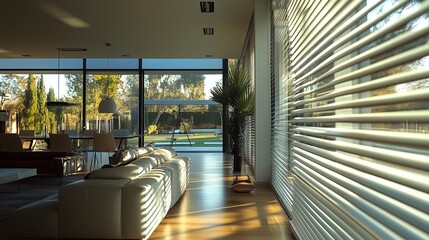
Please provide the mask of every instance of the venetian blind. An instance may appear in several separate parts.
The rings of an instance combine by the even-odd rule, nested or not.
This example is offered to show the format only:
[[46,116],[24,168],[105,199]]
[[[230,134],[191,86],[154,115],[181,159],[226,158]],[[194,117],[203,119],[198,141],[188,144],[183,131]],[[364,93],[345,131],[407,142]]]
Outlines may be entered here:
[[289,95],[289,90],[292,85],[288,74],[290,65],[288,52],[289,44],[289,40],[286,11],[287,7],[287,0],[273,2],[271,13],[272,11],[271,50],[270,54],[271,58],[271,136],[272,180],[272,185],[276,192],[280,201],[289,214],[292,212],[292,191],[290,178],[291,174],[290,156],[288,135],[289,131],[290,118]]
[[[255,134],[255,118],[253,114],[252,116],[248,116],[242,121],[245,121],[245,129],[243,138],[244,144],[243,149],[245,157],[246,162],[251,168],[254,172],[256,165],[256,155],[255,148],[256,150],[255,144],[256,140],[255,139],[256,135]],[[256,82],[255,81],[255,71],[254,64],[255,52],[254,45],[255,47],[254,40],[254,34],[252,30],[250,30],[247,36],[245,45],[243,55],[240,59],[243,65],[243,67],[246,71],[252,83]],[[250,29],[254,26],[252,25]]]
[[[273,185],[290,213],[293,228],[300,239],[429,239],[429,21],[429,1],[304,1],[292,0],[288,1],[273,1],[273,41],[272,60],[274,67],[273,86]],[[281,152],[278,146],[288,146],[288,152]],[[289,130],[282,128],[282,124],[289,124]],[[277,52],[282,49],[282,55]]]

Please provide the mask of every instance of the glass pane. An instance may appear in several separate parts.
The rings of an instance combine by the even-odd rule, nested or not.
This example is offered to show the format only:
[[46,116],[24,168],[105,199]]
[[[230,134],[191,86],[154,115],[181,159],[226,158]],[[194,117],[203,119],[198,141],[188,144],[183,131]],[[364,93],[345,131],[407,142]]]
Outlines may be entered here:
[[146,71],[144,77],[144,99],[149,100],[174,99],[189,100],[209,100],[211,96],[210,90],[218,83],[221,84],[222,80],[222,76],[221,72],[217,72],[213,73],[185,71],[165,72]]
[[[138,99],[139,84],[138,79],[138,73],[118,74],[99,74],[89,73],[87,76],[87,94],[86,111],[87,121],[85,124],[86,129],[91,129],[100,132],[108,132],[114,129],[128,129],[130,134],[135,134],[139,133],[139,127],[138,118],[139,114]],[[117,107],[117,113],[100,113],[99,108],[100,102],[106,98],[112,98]],[[136,139],[135,145],[138,144]]]
[[[61,130],[68,129],[75,129],[80,131],[81,114],[82,106],[82,94],[81,89],[83,77],[81,73],[69,73],[65,74],[27,74],[0,74],[0,89],[2,89],[1,95],[6,96],[1,99],[1,108],[9,112],[9,120],[7,124],[6,132],[18,132],[22,129],[34,129],[37,135],[41,135],[51,133],[56,133]],[[50,101],[60,101],[72,103],[76,103],[76,105],[71,107],[47,107],[46,103]]]
[[145,142],[154,142],[159,145],[172,145],[176,148],[190,150],[205,150],[222,151],[222,140],[221,109],[219,104],[209,101],[210,97],[210,89],[218,83],[222,83],[222,74],[218,73],[210,73],[198,71],[163,71],[147,71],[144,77],[144,99],[145,97],[144,116]]
[[222,111],[220,105],[145,105],[145,110],[144,121],[149,124],[145,130],[145,137],[144,139],[146,143],[155,142],[157,147],[165,145],[173,146],[177,149],[193,151],[197,150],[214,151],[222,151],[222,130],[221,117]]

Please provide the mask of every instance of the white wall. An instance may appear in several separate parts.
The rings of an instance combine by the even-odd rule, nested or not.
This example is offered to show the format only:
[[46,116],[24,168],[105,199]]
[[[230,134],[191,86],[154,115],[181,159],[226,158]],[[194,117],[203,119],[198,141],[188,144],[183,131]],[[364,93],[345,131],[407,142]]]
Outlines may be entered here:
[[256,156],[255,179],[258,183],[271,181],[271,155],[270,150],[271,136],[270,113],[271,106],[270,97],[270,43],[270,1],[266,0],[255,0],[254,23],[255,43],[255,76],[256,82],[255,86],[256,94],[255,124],[256,138]]

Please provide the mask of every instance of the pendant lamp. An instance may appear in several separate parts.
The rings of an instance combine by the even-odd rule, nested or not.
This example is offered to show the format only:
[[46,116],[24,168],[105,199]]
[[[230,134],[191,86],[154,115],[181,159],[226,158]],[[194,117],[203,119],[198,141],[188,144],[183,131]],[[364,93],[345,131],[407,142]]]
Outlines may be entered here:
[[48,101],[46,104],[47,107],[67,107],[76,106],[79,104],[75,103],[62,101],[59,101],[60,95],[60,65],[61,51],[65,51],[63,50],[70,51],[86,51],[86,49],[77,49],[79,50],[73,49],[66,49],[58,48],[58,76],[57,83],[58,85],[57,100],[52,101]]
[[[117,106],[113,99],[111,97],[107,96],[100,102],[98,109],[98,112],[101,113],[116,113],[117,111]],[[108,59],[108,81],[105,93],[107,94],[108,92],[109,87],[110,83],[110,51],[109,51],[108,52],[108,56],[109,54],[107,61]],[[110,49],[111,43],[107,43],[105,44],[108,49],[109,50]]]

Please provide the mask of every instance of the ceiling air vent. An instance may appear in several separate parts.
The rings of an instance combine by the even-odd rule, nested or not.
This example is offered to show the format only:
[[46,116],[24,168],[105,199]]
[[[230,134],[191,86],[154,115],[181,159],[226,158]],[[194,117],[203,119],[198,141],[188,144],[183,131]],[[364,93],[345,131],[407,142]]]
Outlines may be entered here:
[[214,28],[203,28],[203,31],[204,35],[214,35]]
[[210,13],[214,12],[214,2],[212,1],[203,1],[205,2],[200,2],[200,6],[202,14],[203,13]]

